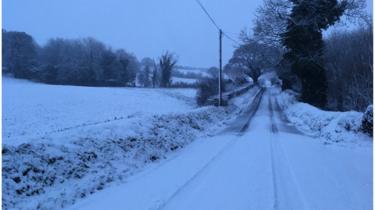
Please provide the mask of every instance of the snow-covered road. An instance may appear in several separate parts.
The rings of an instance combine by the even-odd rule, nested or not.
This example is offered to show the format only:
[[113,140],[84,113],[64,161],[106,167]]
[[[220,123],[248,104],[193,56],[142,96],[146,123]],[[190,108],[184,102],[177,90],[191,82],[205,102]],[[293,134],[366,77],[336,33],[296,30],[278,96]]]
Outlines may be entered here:
[[257,104],[256,97],[245,116],[239,116],[243,126],[236,128],[238,132],[227,132],[219,136],[197,140],[170,159],[148,169],[130,179],[125,184],[103,190],[76,204],[70,209],[91,210],[99,209],[134,210],[164,209],[173,210],[231,210],[252,209],[256,210],[279,209],[293,210],[310,209],[329,210],[336,209],[343,210],[372,209],[372,148],[357,147],[353,148],[331,145],[324,145],[312,138],[301,134],[295,129],[287,124],[276,104],[272,91],[266,90]]

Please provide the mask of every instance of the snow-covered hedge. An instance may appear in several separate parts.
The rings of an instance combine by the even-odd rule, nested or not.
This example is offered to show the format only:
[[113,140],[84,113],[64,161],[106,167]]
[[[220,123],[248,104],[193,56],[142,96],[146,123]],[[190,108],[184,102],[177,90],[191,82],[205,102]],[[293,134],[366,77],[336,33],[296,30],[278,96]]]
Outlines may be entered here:
[[363,133],[361,128],[363,113],[353,111],[343,112],[324,111],[305,103],[296,102],[296,94],[291,91],[284,91],[279,95],[277,100],[288,120],[297,128],[305,133],[325,139],[328,142],[343,142],[347,143],[352,142],[357,143],[361,140],[370,140],[369,136]]
[[369,106],[368,106],[363,116],[362,121],[361,130],[365,133],[370,134],[368,135],[373,136],[373,106],[371,105]]
[[228,112],[224,108],[206,107],[184,114],[156,115],[145,121],[139,122],[143,124],[134,134],[113,138],[109,137],[105,139],[101,138],[85,137],[84,133],[80,138],[72,140],[69,144],[56,144],[40,143],[24,144],[17,146],[3,146],[3,209],[58,209],[73,204],[77,199],[82,198],[102,189],[111,182],[119,182],[141,168],[146,164],[165,158],[168,154],[183,147],[193,140],[198,136],[205,135],[216,129],[228,116]]

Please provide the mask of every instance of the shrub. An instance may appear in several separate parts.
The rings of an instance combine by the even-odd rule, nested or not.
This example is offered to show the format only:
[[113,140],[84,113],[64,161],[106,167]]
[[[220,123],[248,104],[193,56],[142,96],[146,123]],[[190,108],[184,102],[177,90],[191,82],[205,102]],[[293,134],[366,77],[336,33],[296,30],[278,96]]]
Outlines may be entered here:
[[[209,97],[216,95],[218,92],[218,78],[212,77],[214,78],[205,78],[200,81],[199,81],[198,85],[197,98],[196,96],[197,103],[200,107],[201,106],[205,105]],[[223,80],[222,85],[222,90],[224,93],[225,89],[225,85]]]
[[366,110],[364,114],[362,119],[361,130],[365,133],[370,134],[368,135],[373,136],[373,107],[371,104]]

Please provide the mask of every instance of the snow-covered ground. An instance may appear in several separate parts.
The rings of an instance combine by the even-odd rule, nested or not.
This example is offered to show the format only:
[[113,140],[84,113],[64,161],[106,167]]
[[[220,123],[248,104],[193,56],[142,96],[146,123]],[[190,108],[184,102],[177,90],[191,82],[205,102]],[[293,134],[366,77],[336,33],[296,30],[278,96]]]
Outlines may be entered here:
[[[134,209],[141,210],[152,209],[191,210],[205,210],[209,209],[222,210],[236,209],[241,210],[269,210],[273,209],[288,210],[314,209],[325,210],[339,209],[344,210],[352,210],[356,209],[367,210],[372,209],[372,147],[343,147],[335,145],[325,145],[313,138],[300,133],[284,121],[282,114],[277,108],[276,95],[270,91],[266,91],[253,118],[250,118],[250,126],[241,134],[231,132],[212,137],[198,139],[175,156],[155,167],[151,167],[139,174],[133,177],[126,183],[102,191],[72,206],[69,210]],[[236,103],[242,103],[241,99],[236,99]]]
[[[15,143],[3,143],[3,209],[59,209],[64,208],[77,210],[114,209],[179,209],[214,210],[243,209],[270,209],[293,210],[307,209],[332,210],[372,209],[372,139],[355,131],[351,119],[357,122],[359,114],[352,117],[337,117],[348,113],[327,113],[297,102],[289,95],[271,87],[261,89],[255,87],[242,96],[231,100],[227,108],[210,107],[196,108],[193,101],[194,91],[182,89],[168,90],[125,88],[96,88],[46,85],[11,79],[4,79],[4,103],[8,103],[3,116],[11,116],[12,97],[18,95],[15,103],[19,110],[24,110],[25,114],[13,114],[21,119],[11,128],[24,128],[24,134],[13,138],[11,134],[7,141],[14,139]],[[326,135],[315,135],[316,131],[327,131],[335,137],[353,135],[360,139],[342,140],[351,144],[338,144]],[[23,120],[41,131],[45,129],[53,131],[33,134],[33,129],[23,125]],[[39,113],[39,117],[27,112],[28,105]],[[65,127],[62,120],[79,126]],[[325,124],[325,115],[334,117]],[[38,118],[40,124],[47,123],[47,127],[38,127]],[[61,115],[56,113],[57,110],[66,111]],[[52,126],[57,126],[57,131],[51,130]],[[92,124],[90,114],[95,120]],[[272,85],[266,81],[265,86]],[[157,106],[161,111],[152,108]],[[68,99],[72,95],[76,97]]]
[[29,81],[3,77],[3,144],[14,145],[26,142],[34,141],[38,141],[43,138],[47,138],[52,134],[70,130],[77,130],[88,127],[125,119],[130,119],[127,121],[133,121],[156,114],[181,113],[191,110],[195,107],[195,99],[196,90],[192,89],[166,89],[122,88],[103,88],[50,85],[35,83]]
[[172,84],[177,84],[181,83],[190,85],[195,84],[199,81],[196,79],[184,78],[176,77],[172,77]]
[[227,121],[232,119],[236,112],[230,115],[227,109],[212,107],[196,108],[194,104],[195,91],[187,89],[174,89],[100,88],[90,87],[56,86],[34,83],[26,81],[5,78],[3,84],[4,98],[3,127],[4,131],[3,152],[3,206],[7,209],[59,209],[73,204],[77,201],[101,190],[114,183],[122,183],[130,176],[138,172],[146,166],[165,158],[184,147],[200,136],[213,135],[221,130]]
[[208,72],[208,70],[196,70],[182,69],[178,69],[175,71],[181,72],[179,73],[185,74],[185,75],[190,73],[199,74],[203,77],[208,77],[211,75]]
[[359,145],[366,146],[372,145],[372,138],[360,131],[363,113],[354,111],[342,112],[324,111],[305,103],[297,102],[294,93],[290,91],[287,91],[280,93],[280,90],[274,90],[278,96],[277,98],[278,104],[285,114],[285,117],[297,128],[304,133],[317,137],[321,137],[325,144],[338,143],[342,145],[353,146]]

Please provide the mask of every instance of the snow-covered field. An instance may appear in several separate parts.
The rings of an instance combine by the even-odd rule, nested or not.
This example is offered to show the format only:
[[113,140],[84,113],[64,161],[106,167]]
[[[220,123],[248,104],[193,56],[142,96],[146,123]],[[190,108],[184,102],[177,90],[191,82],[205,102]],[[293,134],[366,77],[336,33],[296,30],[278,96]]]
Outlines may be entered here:
[[177,69],[177,71],[181,72],[183,74],[188,74],[190,73],[199,74],[203,77],[209,77],[210,75],[208,71],[209,70],[197,70],[181,69]]
[[5,209],[59,209],[70,205],[81,199],[105,188],[113,183],[121,183],[129,176],[139,171],[145,166],[153,163],[184,147],[199,136],[211,135],[219,131],[225,122],[232,118],[226,109],[212,107],[196,108],[194,101],[195,90],[183,89],[147,89],[125,88],[102,88],[46,85],[8,78],[3,78],[3,85],[3,188],[3,205]]
[[172,84],[177,84],[181,83],[190,85],[195,84],[199,81],[196,79],[184,78],[176,77],[172,77]]
[[40,84],[24,80],[20,80],[4,77],[3,82],[3,143],[7,144],[16,145],[21,143],[41,140],[41,138],[47,138],[52,134],[70,130],[77,130],[88,127],[125,119],[134,120],[150,116],[155,114],[182,113],[195,108],[195,98],[196,90],[192,89],[166,89],[122,88],[106,88],[86,87],[64,86]]

